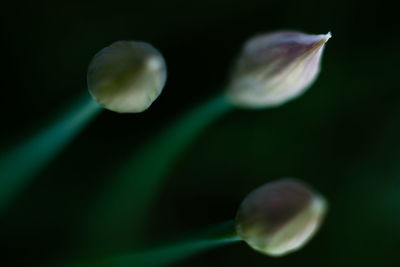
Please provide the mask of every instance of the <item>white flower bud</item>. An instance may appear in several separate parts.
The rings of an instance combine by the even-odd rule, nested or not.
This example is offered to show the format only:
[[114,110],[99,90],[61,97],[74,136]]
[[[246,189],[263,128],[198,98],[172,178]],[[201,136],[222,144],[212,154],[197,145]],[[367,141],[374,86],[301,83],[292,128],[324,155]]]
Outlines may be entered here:
[[331,36],[331,34],[321,35],[312,35],[299,32],[283,31],[257,36],[246,42],[233,70],[230,82],[227,91],[227,95],[231,102],[239,106],[255,108],[271,107],[280,105],[302,94],[312,83],[316,78],[319,72],[321,57],[324,45]]
[[326,203],[324,199],[300,182],[290,179],[283,179],[278,181],[265,184],[253,191],[245,198],[240,207],[236,219],[236,230],[238,235],[252,248],[265,254],[273,256],[280,256],[300,249],[312,236],[316,231],[321,223],[326,210]]
[[135,113],[145,111],[159,95],[163,88],[166,81],[166,64],[163,57],[158,50],[149,44],[143,42],[131,41],[118,41],[103,49],[96,54],[90,63],[87,76],[88,88],[91,95],[100,105],[109,110],[121,113]]

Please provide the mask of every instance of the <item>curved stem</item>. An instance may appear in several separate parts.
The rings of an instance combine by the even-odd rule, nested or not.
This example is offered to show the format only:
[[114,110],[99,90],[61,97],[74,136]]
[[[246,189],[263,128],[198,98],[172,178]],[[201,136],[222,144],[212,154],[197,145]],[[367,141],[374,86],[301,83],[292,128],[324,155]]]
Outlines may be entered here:
[[91,246],[101,243],[106,246],[118,244],[123,248],[125,243],[129,243],[138,238],[138,234],[147,216],[151,202],[161,185],[166,175],[177,159],[205,128],[222,115],[232,109],[232,105],[227,102],[224,95],[219,95],[196,107],[181,117],[167,129],[163,131],[136,153],[111,180],[111,184],[107,187],[104,194],[90,215],[88,228],[86,232],[89,233],[89,241],[95,241]]
[[40,131],[8,150],[2,152],[0,156],[0,213],[8,206],[20,191],[24,189],[37,174],[83,129],[102,109],[97,103],[96,103],[86,94],[81,97],[64,111],[61,116],[57,116],[56,120]]
[[144,266],[148,267],[163,266],[178,262],[183,259],[204,251],[210,249],[236,242],[242,240],[236,234],[234,226],[234,221],[229,221],[210,228],[192,238],[177,242],[173,242],[165,245],[150,249],[123,254],[86,262],[72,265],[76,267],[93,266],[98,267],[102,266],[115,267],[134,266],[139,267]]

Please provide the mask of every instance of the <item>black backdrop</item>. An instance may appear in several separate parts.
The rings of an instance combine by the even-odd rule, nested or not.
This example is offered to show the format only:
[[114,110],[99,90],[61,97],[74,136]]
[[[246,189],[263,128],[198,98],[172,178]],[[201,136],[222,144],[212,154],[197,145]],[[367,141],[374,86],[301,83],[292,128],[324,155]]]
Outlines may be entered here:
[[240,1],[236,0],[200,1],[167,0],[151,1],[99,1],[74,4],[68,1],[20,1],[2,3],[2,54],[1,133],[0,146],[6,147],[42,125],[67,103],[86,89],[86,70],[91,57],[99,50],[117,40],[143,40],[151,43],[164,54],[168,67],[168,81],[163,93],[147,112],[134,115],[122,115],[105,111],[84,130],[23,193],[0,220],[0,266],[35,266],[77,256],[81,251],[82,221],[99,191],[122,162],[140,145],[178,116],[223,88],[231,64],[242,43],[254,34],[280,29],[296,29],[311,33],[332,32],[333,38],[327,43],[320,78],[304,96],[280,108],[260,111],[237,110],[219,120],[207,129],[175,166],[162,190],[157,193],[147,231],[149,243],[181,235],[208,225],[233,218],[239,203],[250,190],[271,179],[289,176],[299,177],[311,184],[326,196],[331,206],[327,219],[318,235],[301,251],[285,258],[273,259],[265,257],[240,244],[214,250],[185,260],[183,266],[397,266],[400,240],[400,144],[399,140],[400,94],[398,82],[399,43],[397,9],[386,2],[328,1]]

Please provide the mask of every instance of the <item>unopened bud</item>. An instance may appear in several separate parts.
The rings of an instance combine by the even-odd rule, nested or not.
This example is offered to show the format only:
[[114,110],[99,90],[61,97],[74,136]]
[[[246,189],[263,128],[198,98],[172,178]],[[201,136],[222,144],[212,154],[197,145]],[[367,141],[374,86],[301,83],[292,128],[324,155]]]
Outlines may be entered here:
[[326,203],[324,199],[302,183],[291,179],[283,179],[278,181],[265,184],[252,192],[245,198],[240,207],[236,219],[236,230],[238,235],[252,248],[262,253],[274,256],[280,256],[300,249],[312,236],[316,231],[321,223],[326,210]]
[[109,110],[121,113],[135,113],[145,111],[159,95],[163,88],[166,81],[166,64],[163,57],[157,49],[147,43],[134,41],[118,41],[103,49],[96,54],[90,63],[87,76],[88,88],[91,95],[100,105]]
[[322,52],[326,41],[331,37],[330,33],[323,35],[312,35],[299,32],[281,31],[258,36],[255,37],[246,42],[233,70],[229,86],[228,87],[227,95],[231,102],[239,106],[255,108],[271,107],[280,105],[302,94],[312,83],[316,78],[319,72]]

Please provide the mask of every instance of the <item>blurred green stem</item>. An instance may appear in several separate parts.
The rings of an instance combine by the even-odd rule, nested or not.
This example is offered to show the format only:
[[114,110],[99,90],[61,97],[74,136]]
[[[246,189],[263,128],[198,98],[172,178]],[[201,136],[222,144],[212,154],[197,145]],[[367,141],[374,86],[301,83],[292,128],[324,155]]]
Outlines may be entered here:
[[138,239],[138,234],[141,230],[149,212],[150,205],[162,183],[165,176],[177,159],[205,128],[218,118],[232,109],[232,105],[226,100],[225,96],[221,94],[196,107],[182,116],[166,130],[162,131],[136,153],[110,181],[110,185],[106,187],[104,193],[90,215],[88,228],[89,242],[96,242],[90,247],[96,246],[100,243],[106,246],[120,244],[123,248],[126,243],[131,244],[133,240]]
[[3,151],[0,156],[0,213],[6,209],[19,192],[29,185],[31,181],[47,164],[53,160],[62,149],[92,120],[102,109],[99,105],[92,100],[86,92],[85,95],[81,97],[65,110],[61,115],[56,117],[55,121],[51,123],[46,127],[10,149]]
[[203,251],[242,240],[236,234],[234,221],[229,221],[210,228],[196,235],[195,237],[181,241],[169,243],[155,248],[109,257],[97,260],[89,261],[82,263],[72,265],[78,267],[90,266],[103,267],[126,267],[130,266],[141,267],[147,267],[166,266]]

